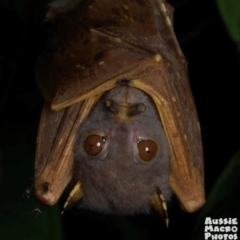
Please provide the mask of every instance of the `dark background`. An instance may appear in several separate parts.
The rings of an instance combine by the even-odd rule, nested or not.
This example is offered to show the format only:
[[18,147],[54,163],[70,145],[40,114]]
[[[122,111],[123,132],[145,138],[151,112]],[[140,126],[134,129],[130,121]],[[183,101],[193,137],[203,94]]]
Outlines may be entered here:
[[[163,226],[157,216],[144,216],[124,217],[104,216],[84,210],[78,210],[74,209],[66,213],[63,217],[59,217],[59,206],[53,210],[40,204],[31,197],[23,196],[26,188],[31,188],[32,182],[35,146],[38,126],[43,100],[34,79],[34,63],[39,53],[44,49],[47,39],[47,27],[43,20],[47,5],[47,0],[2,0],[0,4],[0,98],[0,141],[1,145],[0,152],[0,239],[61,239],[60,235],[62,231],[66,239],[73,239],[72,234],[78,234],[81,239],[89,238],[95,234],[104,238],[127,239],[152,239],[156,237],[160,239],[189,239],[192,234],[198,213],[190,214],[182,212],[175,198],[169,207],[170,226],[168,230]],[[240,65],[239,56],[234,44],[229,37],[213,0],[171,0],[170,2],[175,8],[175,16],[174,23],[176,33],[183,51],[188,61],[190,81],[198,112],[201,126],[204,151],[206,195],[208,195],[215,182],[239,147],[240,124],[239,107],[239,93]],[[30,212],[38,206],[42,213],[36,218],[36,211]]]

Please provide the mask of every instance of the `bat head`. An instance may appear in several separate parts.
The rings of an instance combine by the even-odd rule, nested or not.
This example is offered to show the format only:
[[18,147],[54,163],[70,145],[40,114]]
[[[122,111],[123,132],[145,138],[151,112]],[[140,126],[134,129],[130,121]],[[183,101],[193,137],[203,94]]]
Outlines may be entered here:
[[168,201],[171,195],[171,190],[169,185],[170,151],[169,144],[154,103],[150,97],[145,93],[135,88],[126,86],[119,86],[105,93],[99,100],[89,115],[81,125],[78,130],[74,152],[74,179],[82,183],[83,198],[80,205],[96,210],[110,213],[127,214],[131,214],[137,212],[149,213],[150,209],[149,202],[150,197],[156,192],[156,188],[159,188]]

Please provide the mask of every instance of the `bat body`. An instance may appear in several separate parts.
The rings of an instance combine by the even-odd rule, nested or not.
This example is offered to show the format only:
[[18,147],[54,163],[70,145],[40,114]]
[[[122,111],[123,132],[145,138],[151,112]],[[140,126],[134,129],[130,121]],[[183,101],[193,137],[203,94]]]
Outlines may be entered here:
[[137,212],[149,212],[151,207],[164,214],[166,203],[174,192],[185,210],[192,212],[200,208],[204,202],[203,159],[199,124],[188,80],[186,61],[180,49],[172,28],[172,8],[163,0],[93,1],[78,0],[54,2],[47,14],[47,18],[53,23],[54,30],[48,47],[39,59],[36,69],[36,77],[40,88],[46,101],[40,121],[35,166],[35,196],[45,204],[52,205],[56,202],[70,181],[74,185],[64,208],[81,200],[82,206],[101,211],[120,214],[131,214]]

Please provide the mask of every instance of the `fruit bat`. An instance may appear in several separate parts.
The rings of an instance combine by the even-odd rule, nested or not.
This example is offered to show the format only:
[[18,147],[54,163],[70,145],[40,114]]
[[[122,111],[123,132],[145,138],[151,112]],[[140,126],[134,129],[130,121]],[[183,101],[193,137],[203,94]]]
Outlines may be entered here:
[[43,109],[39,126],[35,166],[35,195],[43,203],[49,205],[55,204],[68,184],[71,189],[64,210],[77,202],[84,207],[103,212],[120,214],[149,213],[151,209],[155,209],[162,215],[167,217],[166,204],[174,192],[185,211],[192,212],[198,210],[205,202],[204,190],[203,158],[199,123],[189,83],[186,60],[181,51],[173,29],[173,8],[163,0],[121,0],[117,1],[105,0],[99,1],[95,0],[53,1],[46,16],[52,27],[52,34],[47,48],[40,57],[36,65],[36,78],[46,103]]

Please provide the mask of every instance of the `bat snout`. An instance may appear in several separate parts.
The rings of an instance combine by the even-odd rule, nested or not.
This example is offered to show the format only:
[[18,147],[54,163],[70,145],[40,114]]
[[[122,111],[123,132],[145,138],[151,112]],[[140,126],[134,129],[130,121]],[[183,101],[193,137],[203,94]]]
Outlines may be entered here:
[[105,103],[108,110],[110,110],[114,115],[116,120],[122,123],[126,123],[134,122],[136,116],[144,112],[145,112],[146,108],[145,104],[141,103],[137,104],[132,104],[120,103],[116,102],[112,99],[108,99]]

